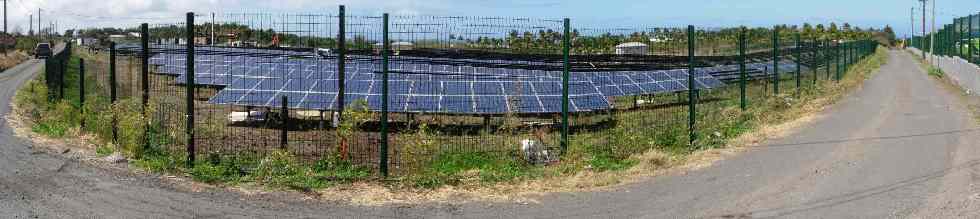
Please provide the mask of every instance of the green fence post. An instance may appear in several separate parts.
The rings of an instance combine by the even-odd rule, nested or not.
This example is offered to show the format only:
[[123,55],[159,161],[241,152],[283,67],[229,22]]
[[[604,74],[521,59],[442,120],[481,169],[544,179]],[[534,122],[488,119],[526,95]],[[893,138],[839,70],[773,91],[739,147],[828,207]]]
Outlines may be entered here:
[[562,77],[562,115],[561,134],[560,151],[562,155],[567,151],[569,128],[569,107],[570,103],[569,96],[569,89],[570,65],[569,61],[570,45],[570,19],[566,17],[563,21],[562,53],[563,58]]
[[843,70],[845,73],[846,74],[848,69],[849,61],[848,56],[849,58],[849,51],[850,51],[848,47],[849,42],[844,42],[842,46],[843,46],[842,63]]
[[966,57],[962,54],[966,51],[963,47],[963,42],[966,38],[965,35],[967,32],[963,30],[966,28],[966,24],[964,24],[963,18],[959,18],[960,22],[959,21],[958,28],[959,32],[957,41],[958,43],[957,47],[958,49],[958,56],[962,58]]
[[814,81],[817,81],[819,77],[819,71],[818,71],[821,63],[819,59],[820,55],[820,46],[818,43],[818,39],[814,38],[812,38],[812,42],[810,43],[811,47],[811,53],[812,55],[811,60],[812,62],[811,69],[814,79]]
[[738,39],[739,59],[739,78],[740,100],[740,106],[743,111],[747,109],[747,104],[746,85],[747,81],[746,62],[746,41],[746,28],[742,27],[739,33]]
[[196,151],[195,147],[194,114],[195,110],[194,106],[195,88],[194,82],[195,74],[195,62],[194,58],[195,52],[194,39],[195,35],[194,16],[194,12],[188,12],[186,19],[186,54],[186,82],[185,87],[186,99],[185,97],[186,105],[185,117],[186,119],[186,130],[187,135],[185,140],[187,145],[187,159],[186,163],[188,167],[193,167],[195,159],[195,155]]
[[773,59],[773,69],[774,75],[773,73],[774,89],[774,95],[779,95],[779,84],[780,80],[779,69],[779,52],[780,48],[779,43],[779,30],[778,26],[774,26],[773,29],[772,41],[773,47],[772,53]]
[[961,34],[961,32],[959,22],[960,19],[954,17],[951,32],[951,48],[951,52],[954,56],[958,56],[960,53],[957,44],[959,42],[959,38]]
[[345,11],[345,5],[339,5],[338,22],[337,47],[337,66],[338,80],[337,82],[338,90],[336,110],[338,119],[342,119],[343,112],[345,107],[345,87],[346,75],[345,77],[346,54]]
[[68,56],[68,50],[61,53],[60,57],[58,58],[59,62],[58,70],[59,72],[59,78],[58,76],[59,84],[58,88],[59,90],[59,99],[63,100],[66,99],[65,94],[65,89],[66,85],[65,83],[66,69],[70,62],[70,56]]
[[695,86],[695,79],[694,75],[696,58],[695,60],[695,30],[693,25],[689,25],[687,30],[688,40],[688,105],[689,117],[688,121],[689,135],[689,144],[691,148],[695,148],[696,130],[696,107],[697,103],[696,94],[698,90]]
[[284,94],[281,98],[280,121],[281,119],[280,134],[280,150],[287,150],[288,142],[289,113],[288,108],[288,97]]
[[795,41],[796,47],[795,45],[796,65],[796,73],[795,71],[796,83],[797,95],[801,95],[801,72],[802,66],[801,62],[802,58],[801,53],[802,55],[801,48],[801,34],[797,31],[794,35]]
[[965,40],[966,42],[966,53],[964,57],[968,62],[972,63],[973,61],[973,54],[972,50],[973,46],[973,16],[972,14],[967,16],[967,28]]
[[389,13],[383,13],[383,47],[381,51],[382,61],[382,97],[381,130],[379,156],[379,167],[382,177],[387,177],[389,172],[388,171],[388,103],[389,96],[388,92],[389,65],[389,58],[388,51],[390,47],[389,36]]
[[142,112],[145,117],[146,115],[146,109],[148,105],[149,101],[149,60],[150,56],[149,37],[150,37],[149,32],[148,23],[143,23],[140,28],[141,32],[140,36],[141,40],[141,54],[140,58],[141,66],[141,77],[142,99]]
[[974,34],[973,25],[974,16],[975,15],[971,14],[968,19],[967,41],[967,58],[966,58],[970,63],[974,63],[973,52],[973,46],[974,42],[973,38]]
[[[141,77],[142,99],[142,104],[141,113],[144,118],[150,118],[147,114],[147,108],[149,104],[149,64],[150,54],[149,39],[150,37],[148,23],[143,23],[140,28],[141,32],[140,36],[141,40],[141,53],[140,57],[141,67]],[[143,125],[143,131],[142,146],[144,149],[149,147],[150,143],[148,136],[149,136],[149,121]]]
[[831,75],[831,55],[833,51],[833,48],[831,47],[831,43],[829,40],[825,40],[821,42],[824,44],[824,54],[825,55],[821,56],[826,66],[825,67],[826,79],[830,81]]
[[[117,99],[117,92],[116,61],[117,55],[116,46],[115,42],[110,42],[109,75],[110,99],[110,103],[115,106]],[[115,143],[118,141],[118,128],[116,115],[113,112],[112,116],[111,127],[112,142]]]
[[847,54],[846,46],[846,42],[842,41],[844,40],[840,38],[838,43],[840,48],[841,48],[839,54],[838,52],[837,63],[838,71],[841,75],[845,75],[847,74],[846,69],[846,52]]
[[80,119],[80,127],[83,128],[85,127],[85,112],[86,114],[85,107],[85,65],[85,59],[81,58],[79,62],[79,100],[80,114],[82,115],[82,119]]
[[839,82],[841,78],[841,70],[838,63],[839,63],[840,56],[841,50],[841,44],[838,42],[834,42],[834,55],[832,56],[833,64],[828,63],[828,67],[829,69],[831,65],[834,65],[836,67],[834,73],[835,71],[835,80]]
[[818,66],[816,61],[816,50],[813,42],[811,42],[805,44],[806,49],[807,49],[811,56],[809,62],[810,60],[810,66],[813,73],[812,77],[812,81],[811,85],[815,86],[817,83],[819,77],[816,73],[816,69]]

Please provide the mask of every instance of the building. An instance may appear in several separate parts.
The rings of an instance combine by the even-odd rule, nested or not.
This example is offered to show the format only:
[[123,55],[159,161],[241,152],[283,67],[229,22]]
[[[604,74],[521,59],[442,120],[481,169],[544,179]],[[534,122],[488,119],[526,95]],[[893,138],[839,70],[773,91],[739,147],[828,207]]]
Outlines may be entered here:
[[77,38],[74,40],[77,46],[89,46],[96,45],[98,41],[98,39],[94,38],[88,38],[82,37],[84,38]]
[[643,43],[637,42],[630,42],[617,45],[615,49],[615,54],[620,55],[646,55],[648,52],[648,45]]
[[210,45],[210,42],[209,37],[204,37],[198,36],[200,37],[194,37],[194,44],[197,45]]
[[[414,48],[414,44],[410,42],[394,42],[389,45],[391,50],[395,52],[397,55],[397,52],[402,51],[413,50]],[[376,50],[376,51],[380,51],[384,44],[380,43],[375,43],[374,46]]]

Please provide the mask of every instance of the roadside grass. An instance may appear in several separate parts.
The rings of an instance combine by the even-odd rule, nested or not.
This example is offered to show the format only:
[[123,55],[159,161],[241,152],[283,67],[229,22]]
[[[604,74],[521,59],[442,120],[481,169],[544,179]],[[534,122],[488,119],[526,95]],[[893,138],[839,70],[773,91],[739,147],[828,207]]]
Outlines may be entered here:
[[[917,61],[922,68],[927,70],[927,74],[936,78],[943,86],[960,91],[958,96],[963,99],[967,106],[967,110],[973,115],[973,122],[980,123],[980,98],[976,94],[972,95],[968,92],[961,92],[965,90],[950,78],[945,78],[942,70],[929,64],[927,60],[921,58],[920,54],[916,54],[911,51],[907,50],[905,51],[911,55],[912,55],[913,59]],[[935,72],[938,72],[938,76]]]
[[930,66],[929,67],[927,71],[928,71],[928,75],[939,78],[944,78],[945,73],[941,69]]
[[[511,184],[529,180],[563,180],[585,172],[603,174],[608,177],[598,177],[594,179],[608,182],[586,182],[595,186],[614,184],[631,175],[640,175],[662,169],[689,164],[691,155],[698,151],[736,146],[735,139],[764,127],[783,123],[815,113],[825,106],[831,104],[858,87],[887,61],[887,48],[879,48],[875,53],[844,70],[838,83],[826,75],[826,69],[820,69],[816,75],[821,78],[816,82],[811,82],[814,73],[808,72],[799,92],[795,90],[794,78],[790,75],[781,79],[783,93],[773,96],[769,82],[751,82],[747,87],[749,101],[748,108],[744,112],[740,108],[737,85],[701,93],[702,99],[720,99],[713,102],[700,104],[696,118],[699,123],[694,147],[690,148],[686,120],[688,115],[686,107],[671,107],[664,109],[631,111],[615,113],[608,118],[618,122],[611,128],[598,131],[577,132],[571,135],[568,151],[557,164],[546,166],[528,165],[519,158],[518,151],[500,154],[466,153],[441,154],[431,160],[422,162],[420,171],[413,172],[412,176],[395,179],[395,187],[437,188],[441,186],[455,186],[470,187],[501,183]],[[678,97],[669,94],[646,97],[646,101],[656,103],[676,102]],[[571,118],[573,124],[586,118]],[[443,144],[437,141],[424,143],[436,145]],[[556,139],[550,135],[543,139]]]
[[[880,47],[875,54],[858,62],[847,70],[840,82],[822,79],[814,85],[807,85],[797,93],[790,85],[792,77],[782,78],[786,91],[773,96],[769,82],[753,82],[747,87],[750,103],[744,112],[739,106],[737,85],[699,93],[702,99],[709,100],[697,106],[698,131],[694,134],[696,147],[691,147],[687,124],[686,96],[663,94],[642,97],[652,105],[677,105],[650,109],[631,110],[596,116],[575,116],[571,118],[573,124],[601,123],[609,127],[576,130],[571,134],[567,151],[556,164],[543,166],[526,164],[518,150],[499,152],[440,151],[448,144],[424,126],[410,133],[403,133],[404,154],[429,154],[429,158],[408,162],[406,169],[412,173],[380,181],[388,187],[434,189],[445,186],[484,187],[533,181],[562,181],[585,174],[594,176],[584,182],[564,183],[573,187],[601,187],[625,181],[633,176],[696,162],[691,156],[699,151],[736,146],[734,140],[763,127],[782,123],[808,115],[833,102],[857,87],[887,60],[886,50]],[[48,91],[41,78],[29,82],[17,93],[16,102],[24,114],[32,118],[31,130],[54,138],[67,138],[89,133],[98,136],[96,154],[103,156],[119,151],[130,157],[132,166],[151,172],[187,176],[197,181],[228,186],[255,184],[277,189],[308,191],[361,181],[378,181],[373,168],[357,165],[337,154],[312,162],[302,161],[288,151],[277,151],[263,155],[244,153],[229,155],[212,154],[196,161],[192,168],[184,165],[185,152],[168,150],[170,144],[178,144],[178,134],[166,132],[160,121],[144,117],[137,98],[125,98],[111,105],[97,83],[86,83],[92,91],[83,107],[78,104],[77,70],[70,67],[66,81],[66,100],[48,103]],[[342,127],[355,128],[364,120],[373,118],[370,113],[353,111],[347,115],[361,118],[345,119]],[[119,127],[118,139],[112,142],[111,121],[116,121]],[[559,139],[555,133],[540,134],[539,139]],[[502,142],[516,145],[521,135]],[[158,104],[149,104],[150,116]],[[630,101],[620,99],[618,105],[628,105]],[[485,133],[487,138],[505,138]],[[78,126],[82,120],[87,124],[84,128]],[[77,57],[73,57],[73,66],[77,66]]]

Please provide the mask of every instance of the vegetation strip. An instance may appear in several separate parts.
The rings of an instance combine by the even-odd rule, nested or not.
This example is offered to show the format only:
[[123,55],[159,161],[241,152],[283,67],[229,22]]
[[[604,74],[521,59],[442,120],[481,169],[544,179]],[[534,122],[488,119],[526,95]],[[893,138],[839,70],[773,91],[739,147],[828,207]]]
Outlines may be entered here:
[[[102,157],[118,151],[130,158],[134,167],[156,173],[187,176],[197,181],[233,187],[249,187],[253,185],[275,189],[290,189],[327,195],[356,186],[382,188],[393,197],[450,190],[457,192],[493,194],[498,192],[528,194],[543,192],[589,189],[628,182],[639,177],[661,173],[665,170],[704,161],[698,157],[720,148],[745,146],[764,139],[744,140],[745,135],[759,136],[759,130],[813,114],[855,89],[885,62],[887,55],[884,48],[879,48],[874,54],[847,69],[840,82],[821,80],[817,85],[803,89],[797,94],[790,92],[757,100],[742,112],[738,101],[721,101],[710,105],[713,114],[699,116],[710,117],[714,122],[701,127],[706,135],[702,137],[705,150],[693,151],[678,137],[687,132],[684,126],[652,127],[630,118],[643,118],[643,111],[618,114],[616,120],[627,121],[603,132],[573,135],[568,153],[562,157],[562,162],[546,166],[530,165],[506,156],[489,156],[479,153],[442,153],[420,168],[417,174],[381,181],[375,179],[370,169],[356,165],[338,156],[331,156],[309,164],[301,163],[291,152],[279,151],[264,155],[241,153],[233,155],[213,155],[197,160],[192,168],[182,166],[184,154],[166,150],[164,146],[176,140],[161,132],[160,124],[142,116],[139,101],[134,98],[125,98],[115,104],[109,104],[103,83],[86,83],[86,101],[84,107],[78,104],[78,69],[69,67],[65,78],[66,98],[55,102],[48,102],[48,89],[42,76],[25,84],[15,96],[16,114],[27,118],[31,131],[52,138],[77,138],[88,133],[97,136],[88,140],[99,146],[95,151]],[[404,140],[415,141],[416,150],[431,150],[433,132],[423,125]],[[623,141],[612,145],[637,145],[626,142],[656,142],[656,147],[622,148],[596,147],[598,141]],[[77,63],[80,56],[93,61],[86,66],[102,66],[101,59],[77,52],[70,62]],[[111,144],[111,118],[114,114],[119,126],[119,141]],[[730,86],[713,94],[721,96],[738,96],[738,86]],[[352,118],[366,117],[367,111],[356,107],[344,114]],[[86,74],[86,81],[98,81],[97,74]],[[151,143],[147,148],[139,146],[144,139]],[[147,124],[151,127],[147,133],[140,128]],[[646,133],[643,127],[660,129]],[[764,89],[766,86],[750,86],[749,89]],[[358,124],[341,125],[350,129]]]

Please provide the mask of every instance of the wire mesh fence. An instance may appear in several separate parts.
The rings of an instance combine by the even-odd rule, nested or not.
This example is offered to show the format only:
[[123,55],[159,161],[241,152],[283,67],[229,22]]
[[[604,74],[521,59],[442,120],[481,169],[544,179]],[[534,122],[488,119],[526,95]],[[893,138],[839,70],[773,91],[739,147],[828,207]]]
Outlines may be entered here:
[[[652,149],[680,152],[723,145],[726,139],[747,129],[744,124],[754,106],[793,97],[812,88],[816,81],[832,80],[832,70],[857,58],[872,53],[873,42],[848,38],[816,39],[793,28],[712,28],[644,26],[617,28],[577,26],[571,19],[395,15],[347,15],[342,5],[336,14],[273,14],[263,13],[189,14],[184,22],[148,24],[133,29],[140,35],[129,41],[112,44],[107,51],[83,51],[75,56],[86,59],[85,114],[94,116],[84,120],[91,131],[129,151],[167,153],[183,157],[189,163],[224,159],[228,156],[263,157],[274,151],[285,151],[310,164],[332,158],[375,170],[378,176],[402,175],[439,170],[440,165],[474,157],[517,165],[554,163],[564,160],[622,159]],[[53,66],[46,77],[50,84],[61,76]]]

